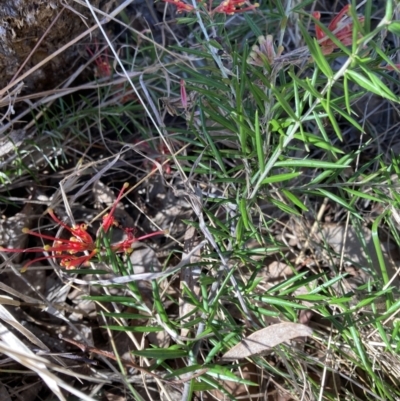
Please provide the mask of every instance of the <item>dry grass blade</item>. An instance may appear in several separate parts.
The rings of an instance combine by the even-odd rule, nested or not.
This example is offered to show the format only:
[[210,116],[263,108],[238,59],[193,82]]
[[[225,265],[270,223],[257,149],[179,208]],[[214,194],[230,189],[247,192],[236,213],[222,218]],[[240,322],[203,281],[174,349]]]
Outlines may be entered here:
[[[25,302],[33,304],[39,304],[42,302],[41,301],[26,295],[9,286],[2,282],[0,282],[0,290],[12,295],[17,298],[21,299]],[[12,302],[20,302],[18,301],[12,300],[14,301]],[[5,297],[4,294],[3,297]]]
[[[55,379],[47,370],[45,364],[31,358],[35,356],[26,345],[7,329],[7,327],[0,323],[0,330],[1,332],[0,337],[2,341],[0,344],[0,349],[2,352],[31,370],[35,371],[46,383],[59,400],[65,400]],[[0,310],[8,313],[1,305]]]
[[0,144],[0,157],[1,157],[9,153],[20,146],[23,142],[26,137],[27,136],[25,131],[23,130],[15,130],[10,132],[10,134],[6,137],[1,139]]
[[[41,349],[44,350],[49,351],[48,347],[38,338],[35,336],[13,317],[10,312],[1,305],[0,306],[0,319],[13,327],[17,330],[23,335],[30,341]],[[0,335],[1,338],[3,335],[3,331]]]
[[287,322],[272,325],[257,331],[245,338],[226,353],[223,355],[222,360],[234,360],[254,356],[266,355],[271,352],[273,347],[295,338],[312,335],[312,330],[310,327],[300,324]]
[[11,297],[1,295],[0,298],[0,305],[7,305],[20,306],[20,302],[12,299],[13,298],[9,298]]
[[48,362],[46,359],[36,356],[17,338],[11,332],[7,331],[6,327],[0,324],[0,329],[3,334],[2,339],[4,340],[0,344],[0,352],[10,357],[29,369],[37,373],[44,381],[58,398],[60,401],[66,401],[66,399],[61,392],[60,387],[79,397],[81,400],[88,401],[95,401],[94,399],[88,396],[64,382],[48,371],[46,365]]

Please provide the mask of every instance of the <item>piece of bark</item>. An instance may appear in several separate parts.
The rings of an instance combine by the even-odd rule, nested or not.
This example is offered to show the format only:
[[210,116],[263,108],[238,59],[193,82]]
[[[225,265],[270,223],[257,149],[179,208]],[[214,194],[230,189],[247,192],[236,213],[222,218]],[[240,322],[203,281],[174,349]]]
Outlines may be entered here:
[[[30,58],[20,73],[21,75],[65,45],[71,40],[86,30],[93,22],[89,9],[71,1],[64,2],[68,8],[63,5],[60,0],[5,0],[0,3],[0,69],[2,73],[0,77],[0,89],[6,87],[13,79],[21,66],[30,54]],[[70,47],[24,79],[23,93],[31,93],[55,87],[71,74],[71,69],[78,58],[78,45]],[[91,4],[95,7],[99,6],[101,0],[91,0]],[[55,19],[57,19],[51,28],[46,32]],[[32,51],[39,42],[37,49],[31,54]]]

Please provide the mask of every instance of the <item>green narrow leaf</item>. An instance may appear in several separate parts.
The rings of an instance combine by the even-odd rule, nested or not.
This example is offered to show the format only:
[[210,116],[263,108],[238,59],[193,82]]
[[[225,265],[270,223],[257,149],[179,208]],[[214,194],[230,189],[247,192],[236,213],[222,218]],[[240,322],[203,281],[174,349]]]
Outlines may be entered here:
[[337,122],[332,109],[331,104],[330,104],[325,100],[321,99],[321,104],[324,109],[326,112],[334,130],[337,136],[340,140],[341,141],[343,141],[343,139],[340,128]]
[[292,308],[296,310],[301,309],[307,309],[309,308],[305,305],[298,304],[297,302],[292,302],[278,297],[272,296],[256,296],[255,299],[262,302],[266,303],[266,305],[273,305]]
[[263,35],[263,33],[259,27],[255,22],[253,19],[253,16],[246,13],[244,13],[244,18],[249,26],[251,30],[254,34],[256,38],[262,35]]
[[274,88],[271,88],[273,93],[277,99],[279,103],[279,106],[283,108],[286,113],[294,120],[292,121],[298,121],[298,119],[292,108],[292,107],[285,98],[284,95],[280,93],[278,89]]
[[246,131],[243,125],[243,116],[241,108],[240,108],[238,112],[239,122],[238,120],[239,125],[238,129],[239,131],[239,135],[240,143],[242,151],[243,152],[246,154],[250,151],[247,144],[248,143],[247,138]]
[[340,197],[328,191],[321,188],[318,188],[318,190],[321,194],[335,202],[344,207],[353,213],[358,216],[355,209],[352,207]]
[[399,36],[400,36],[400,21],[393,21],[389,24],[388,29],[388,30],[394,34],[394,35]]
[[249,224],[248,212],[246,199],[245,198],[241,198],[239,202],[239,210],[240,208],[241,217],[243,221],[244,227],[248,230],[250,229]]
[[[333,72],[328,62],[322,52],[321,47],[317,40],[314,38],[313,40],[311,37],[300,21],[299,21],[298,25],[301,31],[303,37],[309,49],[311,55],[314,61],[317,65],[319,69],[323,72],[325,76],[329,79],[333,77]],[[320,22],[314,19],[316,23],[320,25]]]
[[339,161],[335,163],[331,162],[326,162],[321,160],[309,159],[300,160],[292,159],[288,159],[284,161],[280,161],[275,163],[275,167],[307,167],[311,168],[332,169],[338,169],[347,167],[351,160],[346,160],[346,162],[342,164]]
[[118,319],[129,319],[133,320],[137,319],[141,320],[150,319],[151,317],[152,316],[147,316],[143,314],[139,314],[124,312],[120,313],[114,312],[103,312],[104,316],[108,317],[112,317]]
[[[304,104],[303,100],[300,100],[299,86],[297,84],[297,80],[294,80],[293,83],[294,96],[295,104],[295,110],[297,117],[298,120],[300,120],[302,116],[304,105]],[[306,152],[309,152],[309,149],[302,123],[299,127],[300,131],[300,137],[304,144]]]
[[187,357],[188,355],[188,351],[181,349],[173,349],[172,347],[169,349],[165,349],[163,348],[159,349],[155,349],[137,350],[131,351],[132,354],[136,356],[140,356],[148,358],[161,359],[163,360],[168,359],[174,359],[178,358]]
[[297,177],[303,173],[299,172],[295,172],[293,173],[287,173],[274,175],[266,178],[262,181],[262,184],[268,184],[286,181]]
[[379,87],[378,87],[366,77],[357,72],[349,70],[347,70],[345,74],[346,75],[356,83],[365,89],[371,92],[395,102],[399,102],[398,101],[397,97],[391,95],[389,96],[386,91],[380,91]]
[[[156,280],[152,280],[151,282],[152,286],[152,290],[154,301],[154,306],[157,313],[159,314],[161,321],[165,323],[165,325],[171,326],[170,320],[165,310],[164,305],[160,297],[160,290],[158,284]],[[171,331],[175,331],[172,328]]]
[[331,106],[334,111],[339,114],[349,122],[353,127],[358,129],[361,132],[365,131],[364,130],[364,128],[353,118],[348,114],[339,106],[333,103],[331,103]]
[[387,85],[383,83],[381,79],[373,72],[366,69],[365,67],[361,66],[363,70],[368,76],[370,80],[376,87],[378,91],[386,93],[386,94],[389,98],[393,98],[398,100],[395,94],[391,91]]
[[379,300],[378,298],[384,295],[393,290],[394,289],[385,289],[387,290],[378,291],[375,293],[371,295],[367,295],[364,299],[360,300],[353,308],[355,310],[357,310],[363,308],[368,305],[372,304],[376,301],[380,301]]
[[115,325],[110,325],[108,326],[100,326],[103,328],[107,328],[111,330],[122,332],[129,332],[146,333],[159,332],[164,331],[164,328],[160,326],[128,326],[130,327]]
[[173,372],[165,375],[164,377],[165,379],[169,379],[183,375],[189,373],[204,369],[205,367],[204,365],[194,364],[192,365],[186,366],[186,367],[174,370]]
[[309,103],[310,107],[313,102],[314,99],[311,97],[317,98],[321,98],[322,96],[320,92],[316,89],[315,84],[316,86],[315,79],[311,80],[307,77],[306,79],[301,79],[294,74],[292,74],[289,70],[289,74],[293,81],[295,81],[297,85],[301,87],[305,90],[307,95],[309,99]]
[[237,222],[236,227],[236,239],[237,243],[241,244],[243,240],[244,228],[244,224],[242,216],[240,216]]
[[393,17],[393,0],[387,0],[386,2],[385,15],[385,19],[390,22]]
[[276,199],[270,198],[270,202],[282,210],[290,215],[302,216],[301,215],[301,213],[284,203]]
[[215,143],[210,136],[206,126],[206,123],[203,112],[200,113],[200,114],[202,122],[202,126],[203,130],[202,131],[208,143],[212,150],[213,154],[215,157],[221,170],[226,174],[225,164],[223,161],[219,151],[216,146]]
[[[364,16],[363,27],[365,32],[369,33],[371,28],[372,12],[372,1],[367,1],[365,6],[364,9]],[[357,9],[355,9],[355,13],[357,13]]]
[[265,159],[263,148],[263,142],[261,137],[260,128],[259,118],[258,114],[258,110],[256,110],[255,117],[254,125],[255,127],[256,150],[257,150],[258,163],[260,171],[263,171],[265,166],[265,162],[264,157]]
[[282,193],[295,205],[301,209],[301,210],[308,211],[308,209],[300,199],[291,192],[285,189],[282,189]]
[[372,234],[373,241],[377,257],[378,258],[379,268],[380,269],[384,285],[387,285],[389,282],[389,277],[385,261],[383,254],[379,237],[378,233],[378,229],[380,226],[381,221],[385,216],[386,212],[377,217],[373,223],[371,230]]
[[[333,146],[334,145],[330,141],[326,141],[322,138],[313,134],[308,133],[304,133],[306,137],[307,142],[315,146],[329,151],[335,155],[337,153],[342,154],[346,153],[344,151],[337,147]],[[300,135],[295,133],[294,138],[297,139],[302,139]],[[318,120],[320,122],[321,122],[319,118]],[[323,131],[320,132],[323,133]]]
[[253,382],[249,380],[243,379],[233,373],[227,368],[223,366],[219,365],[209,365],[210,367],[206,374],[217,378],[220,380],[227,381],[231,381],[252,386],[257,386],[258,384]]
[[361,361],[362,364],[367,371],[373,376],[373,373],[368,359],[365,354],[362,341],[360,340],[359,333],[357,330],[356,326],[352,321],[348,322],[349,328],[353,342],[358,352],[358,356],[360,357]]
[[367,199],[376,202],[381,203],[385,200],[375,197],[372,195],[359,191],[349,188],[343,187],[343,190],[357,197]]
[[218,341],[214,346],[208,353],[206,358],[203,364],[207,364],[211,362],[216,354],[217,354],[229,343],[231,339],[235,338],[238,334],[234,332],[231,332],[222,339],[222,341]]
[[286,295],[291,294],[299,288],[300,288],[311,284],[315,286],[316,280],[324,276],[324,272],[316,275],[312,275],[305,277],[308,273],[304,272],[297,274],[296,270],[292,265],[292,271],[296,274],[292,277],[287,279],[281,283],[275,285],[269,289],[268,288],[268,293],[275,294],[273,293],[278,293],[282,296]]

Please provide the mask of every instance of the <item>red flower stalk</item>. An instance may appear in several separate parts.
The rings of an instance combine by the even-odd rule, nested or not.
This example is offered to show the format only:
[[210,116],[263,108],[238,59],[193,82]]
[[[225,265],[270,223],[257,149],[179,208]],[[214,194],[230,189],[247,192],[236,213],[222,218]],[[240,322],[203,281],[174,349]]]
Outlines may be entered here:
[[400,64],[394,64],[394,66],[388,64],[386,65],[381,66],[378,68],[384,69],[388,71],[394,71],[398,72],[400,69]]
[[223,13],[229,15],[233,15],[233,14],[252,10],[260,6],[258,5],[260,4],[256,3],[245,8],[241,8],[245,3],[246,5],[246,1],[242,0],[224,0],[222,3],[213,10],[213,13]]
[[194,10],[194,7],[191,5],[187,4],[180,0],[163,0],[164,2],[172,4],[177,7],[177,13],[188,12],[190,12]]
[[[328,26],[329,31],[331,31],[334,35],[343,45],[348,46],[352,44],[352,37],[353,25],[352,21],[350,17],[350,5],[345,5],[342,9],[332,20]],[[326,55],[330,54],[338,47],[325,33],[317,24],[315,27],[316,35],[321,47],[323,54]],[[314,12],[313,15],[317,20],[320,20],[320,12]],[[359,17],[358,20],[360,23],[364,23],[364,17]]]
[[136,238],[133,233],[134,229],[130,228],[126,228],[128,229],[125,229],[125,234],[127,235],[127,239],[111,246],[112,250],[118,253],[130,253],[133,251],[132,246],[133,243],[139,241],[158,235],[163,235],[167,233],[166,231],[159,231],[144,235],[140,237]]
[[[68,269],[72,269],[88,262],[98,251],[95,247],[92,237],[86,232],[86,225],[83,225],[70,227],[59,220],[50,208],[48,212],[54,221],[73,234],[73,236],[67,239],[51,236],[32,231],[27,228],[22,229],[23,233],[38,237],[42,239],[53,241],[53,246],[46,245],[42,248],[20,249],[12,249],[0,247],[0,250],[6,252],[20,253],[43,252],[52,252],[54,255],[48,255],[34,259],[29,262],[23,267],[22,271],[24,271],[32,264],[38,261],[55,258],[61,258],[60,265]],[[91,252],[87,255],[79,256],[74,255],[77,253],[83,253],[86,252]]]
[[188,107],[187,96],[187,94],[185,84],[185,80],[181,79],[180,82],[180,94],[182,106],[184,109],[186,111]]
[[112,225],[115,225],[115,220],[114,215],[117,205],[122,197],[125,190],[129,187],[129,183],[124,183],[109,213],[104,216],[103,217],[102,229],[103,229],[106,234]]
[[[95,78],[112,78],[112,74],[113,70],[112,67],[112,63],[109,61],[108,52],[106,48],[103,55],[105,56],[99,55],[94,61],[96,65],[95,72]],[[123,82],[118,84],[112,85],[113,93],[114,98],[118,97],[118,101],[122,104],[126,104],[127,102],[134,101],[138,100],[134,93],[123,94],[126,92],[126,89]],[[96,40],[95,43],[94,53],[88,45],[86,48],[87,52],[91,57],[95,57],[95,53],[99,52],[99,46]],[[122,90],[122,96],[120,95]]]
[[[107,50],[106,48],[104,58],[102,56],[98,56],[95,60],[95,63],[97,67],[95,71],[95,76],[100,78],[104,78],[111,77],[112,73],[112,69],[108,58]],[[85,50],[89,53],[90,57],[94,57],[94,53],[90,48],[88,45]],[[95,52],[99,52],[99,46],[96,40],[95,45]]]
[[[87,224],[69,226],[60,220],[54,213],[53,209],[48,209],[48,213],[57,224],[73,235],[68,239],[60,238],[32,231],[26,228],[22,229],[23,233],[28,234],[46,240],[53,241],[53,246],[45,245],[41,248],[21,249],[13,249],[0,247],[0,251],[14,253],[20,253],[43,252],[52,254],[36,258],[30,261],[23,267],[22,271],[24,271],[32,264],[38,261],[56,258],[60,260],[60,265],[68,269],[73,269],[82,265],[87,266],[92,258],[98,253],[105,250],[102,246],[96,248],[97,238],[95,242],[92,237],[87,231]],[[118,243],[111,246],[111,250],[117,253],[130,253],[133,251],[132,246],[133,243],[153,236],[165,234],[165,231],[158,231],[136,238],[134,235],[134,228],[125,228],[126,239]],[[109,213],[103,217],[103,221],[100,230],[98,230],[97,236],[106,234],[113,225],[116,225],[114,214],[118,203],[122,197],[129,184],[125,183],[122,188]]]

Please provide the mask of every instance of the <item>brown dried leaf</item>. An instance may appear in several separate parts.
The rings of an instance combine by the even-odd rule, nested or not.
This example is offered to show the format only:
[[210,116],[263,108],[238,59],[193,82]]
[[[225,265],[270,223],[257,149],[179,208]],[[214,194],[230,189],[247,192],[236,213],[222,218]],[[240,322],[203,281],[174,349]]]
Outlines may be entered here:
[[164,330],[157,332],[152,332],[148,333],[147,337],[150,344],[152,344],[159,348],[167,348],[170,346],[171,342],[171,338],[169,334]]
[[281,261],[274,261],[268,265],[268,275],[270,280],[285,279],[289,276],[293,276],[293,270],[290,266],[285,263]]
[[312,330],[310,327],[296,323],[286,322],[269,326],[253,333],[251,335],[244,339],[223,355],[222,360],[234,360],[254,356],[266,355],[272,351],[272,348],[282,343],[298,337],[308,336],[312,335]]

